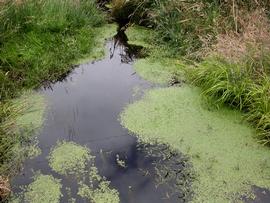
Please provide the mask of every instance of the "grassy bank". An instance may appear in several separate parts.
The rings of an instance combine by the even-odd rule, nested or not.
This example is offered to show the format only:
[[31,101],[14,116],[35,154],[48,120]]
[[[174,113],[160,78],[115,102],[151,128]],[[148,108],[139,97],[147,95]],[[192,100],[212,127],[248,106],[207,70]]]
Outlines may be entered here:
[[[255,198],[251,186],[255,185],[264,188],[270,188],[270,184],[268,178],[269,163],[266,161],[269,153],[269,149],[259,143],[254,129],[249,126],[244,120],[243,115],[238,111],[229,110],[227,102],[219,101],[220,97],[216,96],[208,100],[202,99],[202,89],[186,86],[185,82],[205,79],[206,83],[213,85],[212,81],[218,81],[222,79],[216,75],[211,75],[211,71],[207,69],[212,63],[212,68],[215,72],[219,66],[226,70],[222,65],[226,63],[226,67],[230,65],[236,70],[237,67],[239,77],[234,78],[234,84],[242,84],[243,91],[247,91],[247,80],[239,80],[244,76],[243,67],[232,64],[225,61],[219,62],[221,58],[206,59],[199,63],[195,66],[184,64],[173,58],[165,58],[161,51],[163,48],[154,44],[151,32],[151,30],[140,27],[135,26],[127,28],[127,33],[131,43],[145,45],[145,49],[151,54],[146,58],[137,60],[134,65],[136,72],[144,78],[153,82],[170,85],[172,80],[175,79],[180,82],[180,86],[168,88],[161,88],[149,91],[143,99],[128,106],[122,114],[121,119],[123,126],[127,128],[138,136],[138,138],[144,142],[165,143],[188,156],[192,166],[191,173],[194,172],[194,178],[192,182],[192,187],[194,194],[191,202],[242,202],[241,199],[244,196],[252,199]],[[262,89],[257,87],[259,92],[267,99],[267,94],[263,93],[267,88]],[[221,71],[223,78],[230,74],[225,71]],[[204,75],[198,78],[199,71],[203,71]],[[229,106],[240,104],[239,99],[233,104]],[[237,88],[227,85],[232,90],[236,91]],[[251,74],[246,76],[248,79],[252,73],[248,71]],[[139,36],[138,32],[143,33]],[[206,67],[201,67],[205,64]]]
[[[268,1],[246,1],[242,4],[238,1],[178,1],[174,0],[164,1],[138,1],[134,0],[137,4],[129,15],[130,24],[138,24],[128,27],[126,32],[129,39],[129,43],[144,46],[147,54],[146,58],[137,60],[134,65],[136,72],[145,79],[155,83],[169,85],[178,84],[174,87],[154,89],[149,91],[142,100],[128,106],[121,115],[122,125],[134,133],[144,142],[165,143],[188,156],[192,166],[191,172],[195,172],[195,177],[192,183],[192,188],[194,192],[191,202],[243,202],[243,196],[254,200],[253,185],[266,189],[270,189],[269,174],[269,164],[267,160],[270,149],[262,144],[269,144],[269,87],[269,56],[270,52],[269,45],[270,34],[269,12]],[[137,16],[143,18],[138,21]],[[252,128],[249,123],[257,129]]]
[[0,62],[1,67],[0,78],[1,90],[0,88],[1,99],[5,99],[14,96],[17,91],[23,88],[31,88],[39,86],[41,83],[50,80],[56,80],[62,74],[68,71],[72,61],[89,53],[94,46],[96,33],[94,28],[103,25],[105,22],[104,16],[98,11],[95,2],[86,0],[78,1],[68,0],[60,1],[40,0],[38,1],[30,0],[24,1],[8,1],[2,6],[0,15],[1,21],[0,29],[1,33],[0,43],[1,47]]
[[[32,140],[28,134],[32,134],[33,124],[37,117],[32,118],[22,132],[21,125],[17,122],[17,118],[24,118],[25,114],[32,108],[35,96],[30,94],[28,99],[21,95],[24,91],[33,89],[38,87],[42,84],[46,84],[50,81],[55,81],[68,72],[78,59],[85,58],[97,59],[104,55],[103,47],[105,38],[109,37],[115,33],[116,27],[112,25],[106,25],[105,15],[99,11],[95,1],[79,0],[25,0],[21,1],[13,0],[8,0],[0,3],[0,100],[0,176],[9,176],[15,172],[17,164],[21,162],[25,153],[21,153],[24,145]],[[43,109],[45,102],[43,101],[38,104]],[[20,96],[20,99],[10,100]],[[33,110],[41,113],[37,108]],[[42,114],[38,119],[42,120]]]
[[[269,79],[270,61],[270,24],[269,17],[270,9],[268,0],[254,1],[214,1],[202,0],[198,1],[156,0],[136,0],[125,2],[126,1],[112,1],[113,8],[112,15],[117,19],[124,17],[129,19],[131,23],[141,25],[155,31],[148,35],[147,34],[141,39],[148,38],[145,36],[151,36],[147,41],[150,47],[146,47],[150,53],[151,57],[146,60],[138,62],[134,67],[142,74],[144,78],[149,79],[154,82],[171,83],[182,81],[187,81],[201,87],[205,96],[210,97],[215,101],[217,107],[222,104],[226,104],[233,108],[243,111],[247,120],[250,121],[257,130],[259,137],[265,144],[269,143],[270,121]],[[133,39],[136,32],[131,31],[131,36]],[[182,72],[185,68],[185,79]],[[163,76],[158,79],[157,75]],[[137,33],[142,31],[137,29]],[[134,42],[136,43],[136,36]]]

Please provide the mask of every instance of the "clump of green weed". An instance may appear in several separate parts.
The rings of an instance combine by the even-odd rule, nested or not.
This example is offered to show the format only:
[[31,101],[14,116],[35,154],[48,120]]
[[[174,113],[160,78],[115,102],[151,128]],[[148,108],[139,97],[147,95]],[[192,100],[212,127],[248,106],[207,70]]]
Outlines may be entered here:
[[38,175],[35,178],[34,182],[33,182],[27,187],[25,192],[23,196],[24,196],[24,201],[31,203],[39,202],[44,203],[59,203],[62,195],[61,192],[62,184],[61,186],[60,180],[56,179],[51,176],[47,175]]
[[102,203],[106,202],[111,203],[118,203],[120,202],[119,195],[118,191],[109,187],[110,182],[106,181],[102,181],[98,186],[98,188],[94,189],[84,184],[79,188],[78,195],[80,195],[80,196],[96,203]]
[[269,156],[269,148],[258,143],[255,137],[255,130],[248,125],[242,118],[241,113],[222,106],[218,109],[212,108],[201,99],[201,89],[184,85],[180,87],[160,88],[149,91],[142,100],[138,101],[133,104],[129,105],[121,115],[121,123],[133,133],[135,133],[141,141],[148,143],[164,143],[188,156],[192,165],[192,172],[196,176],[192,180],[192,188],[194,196],[191,202],[230,202],[239,201],[242,196],[252,197],[252,186],[256,186],[264,188],[270,188],[270,181],[264,177],[270,176],[270,163],[267,157]]
[[55,148],[51,151],[49,158],[49,164],[52,169],[56,172],[62,175],[75,175],[82,174],[85,172],[87,164],[93,158],[90,154],[90,152],[88,148],[84,147],[81,146],[71,142],[59,142]]

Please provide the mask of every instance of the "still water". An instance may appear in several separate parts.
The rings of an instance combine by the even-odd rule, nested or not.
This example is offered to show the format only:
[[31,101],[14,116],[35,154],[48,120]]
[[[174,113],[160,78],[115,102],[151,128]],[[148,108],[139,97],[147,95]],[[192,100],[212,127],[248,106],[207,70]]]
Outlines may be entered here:
[[[143,94],[143,91],[153,87],[152,85],[139,77],[134,71],[132,67],[132,61],[138,55],[137,52],[138,47],[129,47],[126,42],[124,33],[120,33],[112,39],[107,41],[106,45],[108,52],[106,58],[102,60],[83,64],[78,66],[62,80],[42,88],[38,91],[48,100],[49,105],[44,126],[38,136],[39,146],[42,150],[42,154],[35,158],[26,161],[21,172],[13,181],[13,191],[20,192],[22,187],[28,185],[33,181],[32,177],[38,171],[43,174],[50,175],[60,179],[63,186],[62,190],[63,196],[60,202],[68,202],[68,198],[72,197],[78,202],[88,202],[77,195],[78,185],[72,177],[65,177],[57,174],[50,169],[47,158],[51,149],[57,142],[62,140],[71,141],[90,148],[92,155],[96,156],[95,164],[99,171],[100,175],[104,176],[111,182],[111,186],[119,191],[121,203],[139,203],[184,202],[185,200],[181,191],[173,192],[172,186],[174,182],[172,178],[165,184],[157,184],[157,177],[155,173],[155,163],[160,163],[168,165],[170,161],[166,160],[160,155],[149,155],[146,151],[144,145],[139,145],[135,136],[130,135],[128,131],[121,126],[119,120],[119,115],[125,106],[137,99]],[[172,166],[178,174],[181,174],[182,165],[178,163]],[[126,167],[122,167],[117,164],[116,157],[118,157],[125,162]],[[71,192],[68,193],[64,188],[71,188]],[[158,146],[147,146],[155,150]],[[174,154],[170,159],[176,156],[181,157]],[[160,149],[167,146],[159,146]]]

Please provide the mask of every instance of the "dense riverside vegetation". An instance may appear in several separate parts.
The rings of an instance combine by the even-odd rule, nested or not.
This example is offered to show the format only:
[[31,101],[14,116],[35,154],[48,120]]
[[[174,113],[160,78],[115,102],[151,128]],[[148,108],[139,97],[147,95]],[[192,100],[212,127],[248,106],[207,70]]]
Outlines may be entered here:
[[[29,142],[29,134],[33,129],[25,130],[28,132],[22,132],[17,130],[18,124],[18,116],[21,116],[32,110],[38,108],[44,111],[44,101],[37,96],[31,94],[24,94],[23,99],[11,100],[21,95],[26,90],[35,88],[50,81],[56,81],[62,75],[68,72],[76,60],[87,57],[95,58],[100,57],[103,53],[100,48],[103,44],[106,33],[111,32],[112,28],[109,24],[106,28],[102,27],[106,23],[105,16],[99,9],[95,1],[81,0],[8,0],[0,2],[0,111],[0,178],[1,176],[0,186],[6,180],[5,176],[11,175],[14,171],[26,152],[20,149],[23,145]],[[35,122],[41,121],[42,113],[37,116],[29,117],[29,124],[36,128],[42,123],[35,124]]]
[[270,2],[266,0],[254,1],[250,0],[244,1],[231,0],[227,1],[211,0],[188,1],[168,0],[135,0],[131,1],[117,0],[112,0],[112,14],[116,20],[123,18],[127,18],[132,23],[138,24],[155,30],[151,36],[152,44],[156,44],[154,54],[158,53],[159,57],[168,58],[179,59],[186,62],[185,71],[186,79],[203,89],[203,94],[214,99],[217,107],[224,104],[243,111],[246,117],[258,130],[258,134],[264,144],[269,143],[270,134],[270,98],[269,92],[270,82],[269,78],[270,62]]
[[[89,57],[94,60],[102,55],[103,38],[111,33],[112,27],[106,24],[106,16],[98,9],[98,5],[109,11],[113,20],[119,23],[120,27],[125,30],[132,44],[143,46],[147,57],[135,62],[134,69],[144,78],[152,82],[168,85],[181,84],[183,87],[173,87],[149,91],[144,99],[128,107],[121,116],[122,125],[138,135],[143,142],[160,141],[185,154],[190,158],[197,176],[193,183],[196,194],[194,201],[219,202],[232,201],[245,195],[252,198],[250,184],[269,189],[270,185],[268,179],[269,173],[268,148],[257,143],[258,139],[264,144],[270,144],[270,0],[229,0],[225,1],[217,0],[98,0],[0,0],[0,200],[9,194],[9,178],[25,157],[39,152],[29,135],[41,126],[46,102],[42,96],[27,91],[58,80],[67,73],[78,59]],[[41,175],[30,188],[48,181],[59,191],[58,181]],[[242,111],[245,118],[256,128],[259,139],[253,138],[253,130],[243,121],[239,112],[228,110],[225,106]],[[80,191],[80,195],[95,199],[92,191],[83,186]],[[116,192],[112,189],[109,196],[116,197]],[[211,107],[205,107],[205,101],[211,102]],[[207,99],[201,102],[201,94]],[[187,85],[197,85],[200,89]],[[56,193],[56,201],[61,197]],[[23,146],[32,146],[31,150]],[[24,127],[23,132],[18,126]],[[208,196],[213,196],[210,201]]]
[[[142,1],[133,0],[121,5],[121,1],[113,1],[115,20],[120,19],[115,11],[121,10],[120,16],[126,16],[131,22],[126,32],[129,39],[129,43],[144,46],[148,56],[135,62],[134,67],[137,73],[148,81],[174,87],[163,87],[148,91],[142,99],[127,106],[121,115],[121,123],[143,142],[165,143],[172,149],[182,152],[188,157],[193,169],[189,169],[192,176],[192,197],[186,196],[191,202],[243,202],[244,196],[252,201],[258,196],[251,186],[255,186],[270,190],[268,153],[270,148],[262,144],[269,144],[269,50],[269,2],[265,1],[256,2],[250,1],[199,1],[156,0]],[[243,120],[243,114],[245,119],[256,127],[258,136],[253,128]]]

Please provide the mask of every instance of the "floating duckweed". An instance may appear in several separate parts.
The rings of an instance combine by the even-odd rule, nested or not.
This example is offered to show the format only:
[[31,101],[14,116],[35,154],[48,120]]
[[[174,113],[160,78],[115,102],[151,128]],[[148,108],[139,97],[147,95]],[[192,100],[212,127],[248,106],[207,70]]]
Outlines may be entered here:
[[181,66],[174,61],[169,59],[155,60],[151,58],[146,58],[144,59],[139,59],[139,60],[135,62],[134,67],[136,71],[141,77],[154,83],[167,84],[175,82],[174,80],[180,81],[183,74],[181,72]]
[[68,142],[62,141],[64,142],[59,142],[55,148],[51,151],[49,158],[49,164],[52,169],[56,172],[62,175],[79,174],[81,174],[85,172],[88,162],[93,158],[90,154],[90,152],[88,148],[79,145],[73,142]]
[[241,113],[224,108],[217,110],[207,110],[200,99],[200,91],[195,88],[185,86],[180,88],[175,87],[153,90],[146,94],[143,100],[137,102],[131,105],[122,113],[121,118],[122,124],[131,131],[137,134],[142,141],[147,142],[157,141],[161,143],[167,143],[174,149],[181,151],[190,157],[196,176],[192,186],[195,194],[192,202],[232,202],[240,199],[240,195],[251,195],[251,186],[254,185],[264,188],[270,188],[270,170],[269,149],[259,144],[254,137],[254,130],[242,121]]
[[22,128],[33,129],[39,129],[42,125],[44,121],[44,115],[46,107],[46,103],[44,97],[41,95],[36,93],[26,92],[20,97],[13,102],[15,106],[17,106],[22,109],[22,112],[18,114],[19,115],[15,118],[15,122],[18,127],[17,131],[18,130]]
[[98,181],[99,183],[102,179],[102,178],[98,173],[98,169],[96,167],[92,166],[90,169],[89,174],[89,179],[92,185],[94,183],[92,182]]
[[131,44],[146,47],[144,48],[149,48],[151,45],[150,40],[151,42],[152,36],[152,30],[146,28],[141,26],[130,26],[125,32],[128,38],[128,43]]
[[38,175],[32,183],[28,186],[24,195],[24,198],[25,202],[34,203],[56,203],[60,202],[60,199],[62,195],[61,192],[61,187],[60,181],[56,179],[49,175]]
[[150,57],[144,59],[140,59],[135,62],[134,67],[136,71],[141,77],[154,83],[166,84],[171,83],[178,82],[183,79],[182,66],[182,62],[180,65],[179,61],[174,59],[163,56],[165,50],[161,50],[161,48],[152,43],[152,38],[153,34],[151,30],[143,27],[137,26],[132,26],[127,29],[126,33],[129,40],[129,44],[132,44],[142,46],[146,48],[148,52]]
[[38,145],[37,147],[37,143],[32,144],[34,145],[28,146],[27,151],[27,153],[29,158],[34,158],[38,156],[42,153],[41,149],[40,149]]
[[108,181],[101,181],[97,189],[93,189],[90,187],[84,184],[83,183],[79,189],[78,195],[89,200],[89,201],[97,203],[118,203],[120,202],[119,195],[118,191],[109,187],[110,182]]
[[95,32],[100,33],[99,35],[95,36],[96,37],[94,41],[95,44],[92,49],[90,54],[89,54],[85,57],[82,59],[78,60],[73,64],[80,64],[91,61],[95,60],[99,60],[103,58],[104,58],[106,51],[106,47],[104,46],[105,42],[106,39],[110,38],[114,35],[116,34],[117,29],[117,25],[113,24],[107,24],[107,25],[97,28],[95,28]]
[[[37,134],[38,130],[42,127],[46,106],[46,102],[45,97],[37,93],[33,93],[32,91],[27,91],[22,94],[21,97],[14,99],[8,103],[7,110],[9,117],[5,118],[2,124],[1,123],[1,128],[4,132],[5,136],[1,136],[0,143],[1,147],[0,148],[1,159],[0,170],[2,174],[12,174],[16,172],[14,165],[20,163],[27,158],[27,155],[31,156],[34,154],[28,154],[28,152],[33,152],[31,148],[33,135]],[[10,136],[15,135],[17,136]]]

